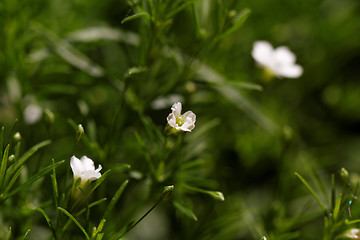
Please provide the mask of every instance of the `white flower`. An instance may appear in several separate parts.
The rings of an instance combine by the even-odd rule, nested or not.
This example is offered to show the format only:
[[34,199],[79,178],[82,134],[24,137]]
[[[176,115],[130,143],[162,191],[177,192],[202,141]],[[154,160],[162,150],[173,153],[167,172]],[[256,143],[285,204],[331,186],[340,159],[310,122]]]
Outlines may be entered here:
[[182,106],[180,102],[178,102],[173,104],[171,108],[172,112],[168,115],[167,120],[169,125],[173,128],[177,130],[185,131],[190,132],[195,126],[196,116],[192,111],[188,111],[181,115]]
[[349,232],[348,230],[344,236],[345,237],[351,239],[360,239],[360,230],[355,228],[350,229]]
[[43,113],[43,109],[38,105],[34,104],[30,104],[25,108],[24,113],[24,119],[26,123],[30,125],[35,123],[40,120],[41,117]]
[[93,181],[101,177],[100,169],[101,170],[102,169],[101,165],[95,170],[94,162],[89,158],[85,156],[81,157],[81,159],[79,159],[74,156],[72,156],[70,160],[70,164],[74,175],[74,179],[81,178],[81,182]]
[[274,49],[270,43],[266,41],[257,41],[253,44],[252,55],[257,63],[264,67],[278,77],[297,78],[301,76],[303,72],[303,68],[299,65],[295,64],[296,57],[287,47],[283,46],[277,47],[279,48]]

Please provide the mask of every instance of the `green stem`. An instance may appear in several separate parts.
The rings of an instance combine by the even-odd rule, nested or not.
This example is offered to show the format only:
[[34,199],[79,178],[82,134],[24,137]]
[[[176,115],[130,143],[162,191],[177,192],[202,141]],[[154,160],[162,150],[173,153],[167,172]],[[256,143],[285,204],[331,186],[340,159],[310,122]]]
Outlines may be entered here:
[[145,214],[127,229],[119,238],[120,239],[124,236],[130,231],[139,223],[156,207],[163,199],[164,198],[160,198]]

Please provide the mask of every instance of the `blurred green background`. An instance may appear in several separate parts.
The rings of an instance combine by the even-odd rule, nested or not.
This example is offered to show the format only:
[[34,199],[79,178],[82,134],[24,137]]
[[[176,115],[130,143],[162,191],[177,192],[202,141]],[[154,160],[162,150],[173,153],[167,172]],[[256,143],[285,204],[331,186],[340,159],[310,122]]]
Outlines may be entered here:
[[[358,180],[360,148],[360,2],[355,0],[262,1],[258,0],[139,1],[91,0],[40,0],[24,1],[2,0],[0,4],[0,124],[5,126],[5,137],[11,142],[13,132],[18,131],[22,134],[22,152],[44,139],[52,139],[52,144],[28,166],[29,175],[50,164],[52,159],[70,159],[73,146],[74,131],[68,119],[82,124],[91,144],[82,143],[74,150],[77,156],[87,155],[106,169],[125,163],[131,165],[131,172],[114,171],[93,199],[110,198],[125,179],[131,178],[127,191],[116,206],[116,211],[104,231],[113,232],[150,207],[162,186],[174,183],[176,189],[171,200],[162,205],[130,233],[127,239],[259,239],[265,235],[270,239],[321,239],[324,219],[315,201],[293,173],[298,172],[308,180],[325,204],[330,205],[330,174],[335,173],[335,179],[341,185],[339,170],[343,167],[349,171],[352,187]],[[171,153],[173,158],[178,155],[193,166],[179,170],[174,178],[149,186],[149,169],[144,157],[147,153],[153,158],[158,157],[159,139],[150,135],[163,132],[171,105],[180,99],[183,104],[183,112],[191,110],[198,116],[194,132],[184,134],[183,148]],[[297,61],[305,70],[299,79],[275,79],[265,82],[262,78],[262,72],[251,56],[252,44],[258,40],[267,40],[275,47],[286,45],[297,55]],[[46,225],[41,218],[19,210],[18,215],[2,214],[0,219],[4,224],[12,226],[14,238],[34,226],[46,232]],[[31,104],[51,110],[55,117],[55,123],[49,124],[44,113],[39,121],[30,124],[25,121],[24,110]],[[225,202],[219,202],[206,195],[188,192],[177,186],[185,182],[193,186],[222,191],[225,196]],[[34,201],[45,202],[46,196],[41,187],[50,184],[44,181],[28,191],[30,195],[19,203],[11,203],[11,207]],[[170,201],[179,201],[193,211],[198,220],[194,221],[172,205]],[[249,9],[250,14],[242,26],[226,36],[222,34],[233,26],[238,16],[246,15]],[[354,218],[360,215],[360,204],[354,199],[352,209]],[[125,18],[144,11],[150,13],[122,23]],[[98,222],[97,215],[104,207],[99,206],[90,220]],[[348,209],[344,204],[340,213],[346,218]],[[145,151],[137,139],[136,133],[145,144]],[[66,170],[59,168],[59,176]],[[24,223],[20,216],[28,216]],[[175,143],[176,139],[170,139],[170,145]]]

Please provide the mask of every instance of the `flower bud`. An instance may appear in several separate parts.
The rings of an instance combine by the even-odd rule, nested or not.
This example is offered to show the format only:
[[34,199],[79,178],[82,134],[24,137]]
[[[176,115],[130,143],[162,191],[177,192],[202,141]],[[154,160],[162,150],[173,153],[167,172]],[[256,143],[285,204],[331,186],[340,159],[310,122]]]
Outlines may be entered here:
[[78,124],[76,132],[76,140],[77,142],[81,140],[81,138],[84,133],[84,129],[82,125],[80,124]]
[[15,159],[15,154],[14,156],[13,154],[9,156],[8,159],[8,164],[14,163],[13,162]]
[[21,134],[18,132],[16,132],[13,137],[13,138],[16,143],[21,141]]
[[164,199],[170,196],[171,194],[174,189],[174,185],[168,185],[170,186],[165,186],[163,191],[162,194],[161,198]]
[[343,181],[346,182],[348,179],[348,175],[349,175],[347,170],[345,168],[341,168],[340,172],[340,176]]

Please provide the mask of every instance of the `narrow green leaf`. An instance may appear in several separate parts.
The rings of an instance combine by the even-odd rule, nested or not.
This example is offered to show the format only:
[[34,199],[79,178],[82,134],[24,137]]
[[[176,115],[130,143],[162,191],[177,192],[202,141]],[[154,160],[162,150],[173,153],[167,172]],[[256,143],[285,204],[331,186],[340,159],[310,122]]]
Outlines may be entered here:
[[23,168],[23,166],[21,166],[14,174],[10,181],[6,186],[5,191],[4,189],[4,194],[8,193],[8,190],[9,192],[11,188],[14,184],[20,175],[21,172]]
[[273,133],[278,131],[279,127],[270,119],[264,114],[262,112],[256,104],[252,101],[243,95],[241,91],[234,88],[228,84],[228,80],[223,76],[214,70],[210,67],[206,65],[202,65],[197,71],[197,75],[204,81],[209,84],[216,90],[226,99],[227,99],[237,108],[242,111],[246,114],[252,119],[261,127],[266,130]]
[[[85,208],[84,208],[73,215],[76,217],[80,215],[86,211],[87,210],[107,200],[106,198],[102,198],[102,199],[96,201],[90,204]],[[64,226],[62,230],[65,231],[70,224],[71,222],[71,220],[69,219]]]
[[307,182],[301,175],[296,172],[295,173],[295,174],[299,179],[305,186],[313,196],[322,210],[326,217],[327,215],[327,211],[324,205],[321,201],[320,199],[315,192],[310,186]]
[[57,208],[61,211],[71,219],[79,228],[83,233],[85,236],[87,240],[91,240],[90,239],[88,235],[85,230],[77,220],[66,210],[63,208],[59,207]]
[[4,136],[4,127],[1,128],[0,139],[0,156],[3,156],[3,150]]
[[197,0],[190,0],[183,2],[183,4],[182,4],[169,12],[167,15],[167,18],[171,18],[185,8],[190,5],[194,4]]
[[349,225],[360,223],[360,219],[353,220],[349,221],[350,220],[346,219],[345,222],[348,226]]
[[226,38],[234,32],[239,28],[241,27],[248,17],[250,15],[251,11],[248,9],[244,9],[244,10],[240,12],[237,16],[235,16],[233,23],[233,25],[223,33],[220,37],[220,39],[224,39]]
[[108,219],[110,213],[113,209],[116,203],[122,194],[127,185],[129,181],[130,180],[127,180],[123,182],[116,192],[109,204],[110,205],[108,205],[103,217],[104,219]]
[[229,85],[242,89],[254,90],[258,91],[262,91],[263,89],[263,87],[261,85],[253,83],[245,82],[233,82],[229,83]]
[[44,176],[54,168],[52,167],[57,167],[66,161],[64,160],[61,161],[54,164],[44,168],[37,173],[20,186],[8,194],[5,195],[3,199],[4,200],[14,195],[20,191],[21,191],[30,185],[37,180],[43,177]]
[[40,149],[50,144],[51,142],[51,140],[45,140],[35,145],[26,152],[17,160],[15,164],[10,167],[8,171],[10,171],[9,174],[9,179],[13,174],[13,173],[17,171],[28,159]]
[[102,219],[99,224],[97,228],[94,227],[94,229],[93,233],[91,237],[91,239],[95,239],[95,236],[96,238],[99,233],[100,235],[106,221],[105,219]]
[[94,77],[101,77],[104,75],[104,71],[102,67],[96,64],[92,61],[84,54],[74,47],[69,43],[58,36],[53,32],[47,29],[39,23],[33,23],[31,26],[36,32],[40,34],[48,41],[49,45],[53,50],[58,55],[65,61],[71,65]]
[[150,20],[150,14],[146,12],[141,12],[137,13],[133,15],[127,17],[121,21],[121,24],[134,20],[135,20],[139,18],[145,18],[147,21]]
[[104,235],[104,233],[99,233],[96,238],[95,240],[102,240]]
[[94,186],[89,193],[90,195],[94,190],[95,192],[95,190],[107,177],[110,173],[112,171],[108,170],[100,177],[100,178],[95,181],[95,185]]
[[53,188],[53,195],[56,208],[59,206],[58,201],[59,197],[58,192],[58,187],[56,177],[55,164],[54,159],[52,159],[53,173],[51,175],[52,184]]
[[195,214],[194,214],[192,210],[176,201],[174,201],[173,204],[178,210],[186,216],[194,220],[195,221],[199,220],[198,219]]
[[214,191],[206,190],[199,188],[187,185],[188,184],[183,184],[181,185],[188,189],[194,191],[210,195],[212,197],[217,200],[224,201],[225,199],[223,193],[219,191]]
[[56,237],[55,229],[54,229],[50,219],[48,215],[47,215],[43,209],[37,207],[36,209],[35,207],[35,210],[42,214],[46,220],[47,223],[52,232],[54,237],[56,238],[55,235]]
[[335,187],[335,176],[333,173],[331,176],[331,208],[334,212],[335,206],[335,198],[336,194]]
[[342,195],[340,192],[339,196],[338,200],[337,200],[333,210],[333,219],[336,221],[337,218],[339,213],[341,203],[342,199]]
[[23,239],[25,240],[29,238],[29,236],[31,229],[28,229],[26,233],[25,234]]
[[1,191],[5,176],[5,172],[7,167],[8,156],[10,145],[7,145],[7,147],[5,149],[2,159],[0,170],[0,191]]
[[[110,173],[110,170],[107,171],[103,174],[102,175],[100,178],[95,181],[95,183],[94,187],[90,189],[90,190],[85,193],[86,194],[85,198],[86,198],[103,182]],[[80,202],[81,198],[77,198],[74,203],[73,206],[73,208]]]

